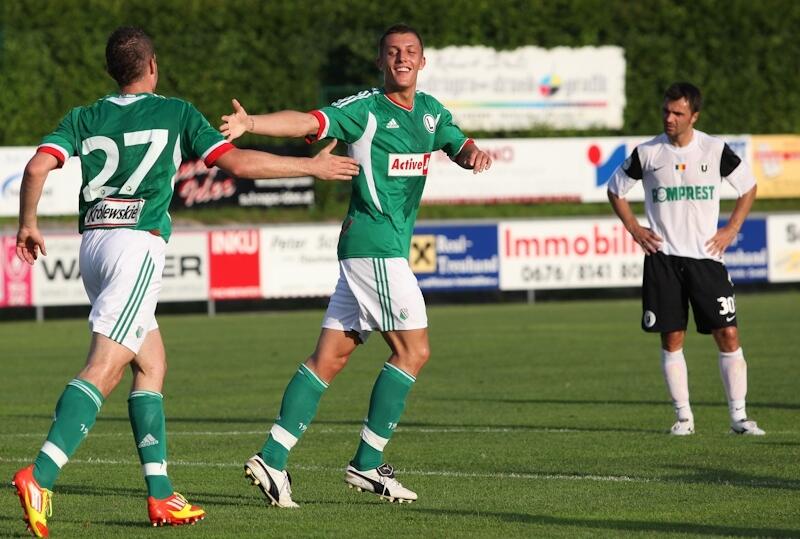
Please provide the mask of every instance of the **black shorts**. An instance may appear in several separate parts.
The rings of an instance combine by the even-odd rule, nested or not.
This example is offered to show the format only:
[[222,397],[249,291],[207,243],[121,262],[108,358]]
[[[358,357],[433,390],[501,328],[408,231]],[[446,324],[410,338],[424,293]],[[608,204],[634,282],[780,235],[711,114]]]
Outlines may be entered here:
[[688,322],[688,305],[691,304],[698,333],[708,334],[715,329],[737,326],[735,300],[733,286],[726,268],[722,263],[707,259],[701,260],[658,253],[645,256],[642,293],[643,314],[641,324],[644,331],[661,333],[686,330]]

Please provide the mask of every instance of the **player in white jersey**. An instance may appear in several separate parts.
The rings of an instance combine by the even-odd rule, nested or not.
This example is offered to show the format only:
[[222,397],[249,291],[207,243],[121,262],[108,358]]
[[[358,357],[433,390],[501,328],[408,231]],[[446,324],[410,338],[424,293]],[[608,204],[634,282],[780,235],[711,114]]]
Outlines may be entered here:
[[91,343],[85,367],[66,387],[57,404],[51,429],[34,463],[18,471],[13,479],[29,530],[36,536],[48,536],[47,518],[51,511],[51,490],[60,471],[89,432],[104,401],[119,382],[129,364],[134,375],[129,401],[129,415],[148,493],[148,519],[155,525],[193,523],[205,517],[205,512],[174,491],[167,474],[165,422],[161,392],[166,369],[164,346],[154,316],[171,226],[167,211],[176,173],[183,157],[202,157],[209,168],[216,165],[240,177],[261,178],[314,175],[324,179],[349,179],[359,171],[355,160],[331,155],[332,145],[314,159],[281,157],[261,152],[238,149],[225,140],[192,105],[182,100],[154,95],[159,73],[152,41],[142,30],[123,26],[111,34],[106,47],[107,69],[119,85],[120,93],[107,96],[89,106],[72,108],[55,131],[48,136],[25,168],[21,189],[17,256],[32,265],[40,253],[46,255],[45,242],[37,224],[37,206],[47,175],[72,155],[81,155],[83,183],[80,195],[80,270],[92,307],[90,315]]
[[[747,367],[739,340],[733,285],[722,259],[723,253],[736,237],[756,197],[756,182],[748,165],[721,140],[694,129],[702,104],[701,92],[693,85],[684,82],[673,84],[666,90],[663,105],[664,133],[637,147],[611,178],[607,194],[614,210],[632,236],[645,252],[642,294],[643,302],[642,329],[661,334],[661,361],[666,384],[674,405],[677,418],[670,431],[674,435],[694,434],[694,418],[689,401],[688,374],[683,348],[690,303],[698,332],[712,335],[719,350],[719,367],[729,406],[731,431],[738,434],[763,435],[764,431],[746,415]],[[718,229],[721,180],[727,181],[737,192],[739,196],[727,224]],[[639,224],[624,196],[639,181],[645,190],[645,209],[649,228]]]
[[342,227],[338,248],[340,277],[328,307],[315,351],[300,367],[286,389],[279,414],[262,449],[245,463],[245,471],[275,506],[297,507],[292,499],[286,467],[289,452],[311,423],[324,390],[372,330],[380,331],[392,352],[375,382],[357,451],[345,471],[345,481],[352,487],[375,494],[390,501],[409,502],[417,499],[416,493],[397,482],[392,467],[384,463],[383,452],[399,422],[410,389],[430,355],[424,299],[416,279],[408,264],[409,246],[426,177],[431,152],[442,149],[459,165],[476,173],[488,169],[492,161],[452,121],[452,116],[435,98],[416,90],[417,73],[425,66],[422,39],[412,27],[396,25],[386,30],[380,40],[377,64],[384,74],[384,88],[364,91],[310,113],[287,111],[250,117],[237,102],[220,130],[233,139],[247,130],[268,136],[306,136],[313,139],[332,137],[347,141],[350,154],[358,158],[362,171],[353,179],[350,206]]

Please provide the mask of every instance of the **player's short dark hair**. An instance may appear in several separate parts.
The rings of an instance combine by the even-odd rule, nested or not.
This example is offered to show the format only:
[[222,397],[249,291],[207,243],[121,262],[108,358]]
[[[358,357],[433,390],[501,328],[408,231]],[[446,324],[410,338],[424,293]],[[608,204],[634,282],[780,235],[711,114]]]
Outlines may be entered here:
[[107,71],[120,87],[126,86],[140,78],[143,74],[149,61],[153,56],[155,51],[152,39],[141,29],[136,27],[124,26],[116,29],[108,39],[105,52],[106,56],[106,67]]
[[424,51],[424,46],[423,41],[418,31],[409,25],[400,23],[391,26],[385,30],[379,41],[379,55],[383,53],[385,42],[387,37],[392,34],[405,34],[407,33],[415,35],[419,41],[421,47]]
[[670,101],[674,101],[682,99],[686,99],[693,113],[700,111],[702,106],[702,96],[699,88],[688,82],[676,82],[669,86],[664,93],[665,100]]

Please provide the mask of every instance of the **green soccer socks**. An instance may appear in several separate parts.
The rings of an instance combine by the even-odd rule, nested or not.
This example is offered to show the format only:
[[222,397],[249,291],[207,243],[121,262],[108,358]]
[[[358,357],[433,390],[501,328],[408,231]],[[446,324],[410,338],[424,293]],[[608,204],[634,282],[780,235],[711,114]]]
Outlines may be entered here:
[[288,454],[308,427],[315,416],[321,398],[328,385],[305,365],[301,364],[298,370],[290,381],[284,393],[279,414],[261,451],[261,457],[267,465],[278,470],[285,470]]
[[138,390],[131,392],[128,401],[129,418],[148,491],[148,495],[156,499],[164,499],[172,496],[174,490],[167,474],[167,447],[165,418],[163,406],[163,396],[159,393],[151,391]]
[[61,469],[75,452],[94,424],[98,413],[105,399],[100,391],[91,383],[76,378],[69,382],[57,403],[53,422],[47,437],[34,463],[34,477],[41,487],[51,490]]
[[371,396],[368,415],[361,432],[361,440],[351,464],[358,470],[363,471],[376,468],[383,463],[383,451],[397,426],[404,409],[407,395],[415,381],[414,377],[390,363],[386,363],[380,373],[375,383]]

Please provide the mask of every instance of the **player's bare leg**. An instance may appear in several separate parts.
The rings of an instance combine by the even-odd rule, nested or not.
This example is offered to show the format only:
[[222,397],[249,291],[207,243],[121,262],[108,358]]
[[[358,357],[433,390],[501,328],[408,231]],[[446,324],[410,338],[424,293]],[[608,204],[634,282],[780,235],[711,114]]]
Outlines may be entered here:
[[694,420],[689,400],[688,371],[683,351],[683,345],[685,337],[685,331],[675,331],[660,334],[662,347],[661,354],[662,369],[667,388],[673,403],[676,415],[676,421],[671,427],[670,434],[678,436],[690,435],[694,433]]
[[758,427],[755,421],[747,418],[746,409],[747,377],[747,365],[739,342],[738,329],[734,326],[712,330],[712,334],[719,350],[719,369],[728,402],[732,432],[737,434],[752,435],[764,435],[765,431]]

